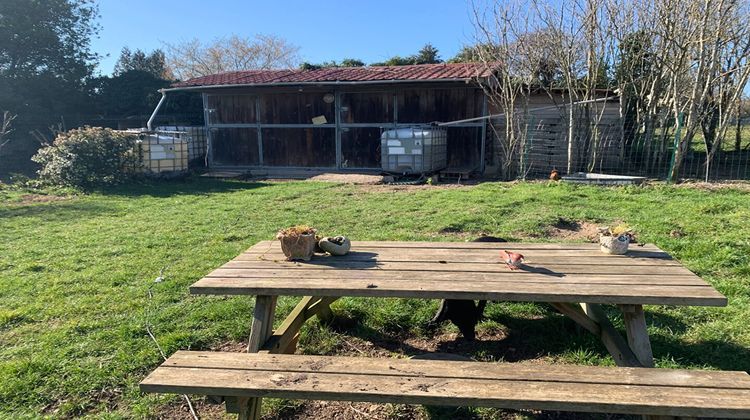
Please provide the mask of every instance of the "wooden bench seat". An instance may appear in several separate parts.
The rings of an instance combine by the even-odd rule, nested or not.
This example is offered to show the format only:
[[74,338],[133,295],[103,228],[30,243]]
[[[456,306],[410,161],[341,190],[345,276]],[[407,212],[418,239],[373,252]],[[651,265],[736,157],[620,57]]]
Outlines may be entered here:
[[750,376],[746,372],[678,370],[666,369],[548,365],[370,358],[214,352],[178,351],[140,383],[143,392],[215,395],[242,398],[254,397],[399,403],[453,406],[474,406],[522,409],[698,417],[750,418]]

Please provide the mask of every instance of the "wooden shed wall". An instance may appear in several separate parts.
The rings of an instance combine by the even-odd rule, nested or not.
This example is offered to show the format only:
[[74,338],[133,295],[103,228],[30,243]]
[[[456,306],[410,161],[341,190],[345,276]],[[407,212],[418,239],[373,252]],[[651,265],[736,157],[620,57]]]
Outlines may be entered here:
[[[563,96],[551,97],[546,94],[536,94],[529,98],[527,116],[519,116],[517,122],[526,135],[522,142],[511,151],[504,136],[505,124],[504,117],[490,119],[492,126],[488,131],[488,143],[493,150],[488,150],[488,164],[500,173],[504,154],[510,153],[512,162],[509,177],[526,175],[536,176],[548,174],[554,168],[566,173],[568,161],[569,113]],[[574,105],[574,134],[571,172],[586,171],[604,171],[617,170],[622,161],[622,136],[621,121],[617,104],[613,102],[602,101],[597,103],[585,105]],[[500,112],[493,109],[492,113]]]
[[[210,90],[204,93],[206,120],[211,143],[211,161],[214,166],[269,166],[348,169],[380,169],[380,135],[382,130],[406,126],[465,119],[481,116],[486,112],[483,93],[477,87],[461,83],[421,83],[417,84],[395,84],[364,87],[324,87],[234,88]],[[481,121],[449,128],[448,155],[449,166],[481,168],[483,130]],[[334,101],[325,101],[326,95]]]

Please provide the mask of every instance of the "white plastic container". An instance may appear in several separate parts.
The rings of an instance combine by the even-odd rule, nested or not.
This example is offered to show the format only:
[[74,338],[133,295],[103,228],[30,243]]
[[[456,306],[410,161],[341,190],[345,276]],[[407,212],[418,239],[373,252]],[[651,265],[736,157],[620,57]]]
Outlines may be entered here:
[[383,131],[381,135],[381,163],[383,171],[402,174],[418,174],[435,172],[445,168],[447,164],[447,130],[434,127],[410,127]]

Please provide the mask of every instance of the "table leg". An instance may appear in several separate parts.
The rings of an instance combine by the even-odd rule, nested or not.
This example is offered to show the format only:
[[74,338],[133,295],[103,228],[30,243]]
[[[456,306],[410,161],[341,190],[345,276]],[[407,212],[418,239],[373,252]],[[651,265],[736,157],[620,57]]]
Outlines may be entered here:
[[629,346],[635,354],[641,364],[645,367],[654,367],[653,355],[651,346],[647,331],[645,316],[642,305],[620,305],[623,315],[627,338]]
[[[258,295],[256,299],[252,325],[248,344],[247,351],[251,353],[257,353],[273,333],[273,322],[276,305],[277,296]],[[242,398],[239,401],[239,409],[238,420],[255,420],[260,418],[262,399],[258,397],[246,399]]]

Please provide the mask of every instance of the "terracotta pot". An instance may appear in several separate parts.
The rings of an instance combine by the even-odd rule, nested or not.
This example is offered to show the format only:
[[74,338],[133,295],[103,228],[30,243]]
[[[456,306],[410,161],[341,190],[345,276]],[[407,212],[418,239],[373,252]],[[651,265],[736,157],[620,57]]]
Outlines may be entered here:
[[291,236],[283,236],[279,238],[282,250],[288,261],[289,260],[298,260],[309,261],[313,255],[316,243],[316,239],[314,234],[303,234],[305,235]]
[[630,240],[628,236],[622,235],[617,237],[611,236],[600,235],[599,239],[600,247],[601,251],[608,254],[622,255],[627,253]]

